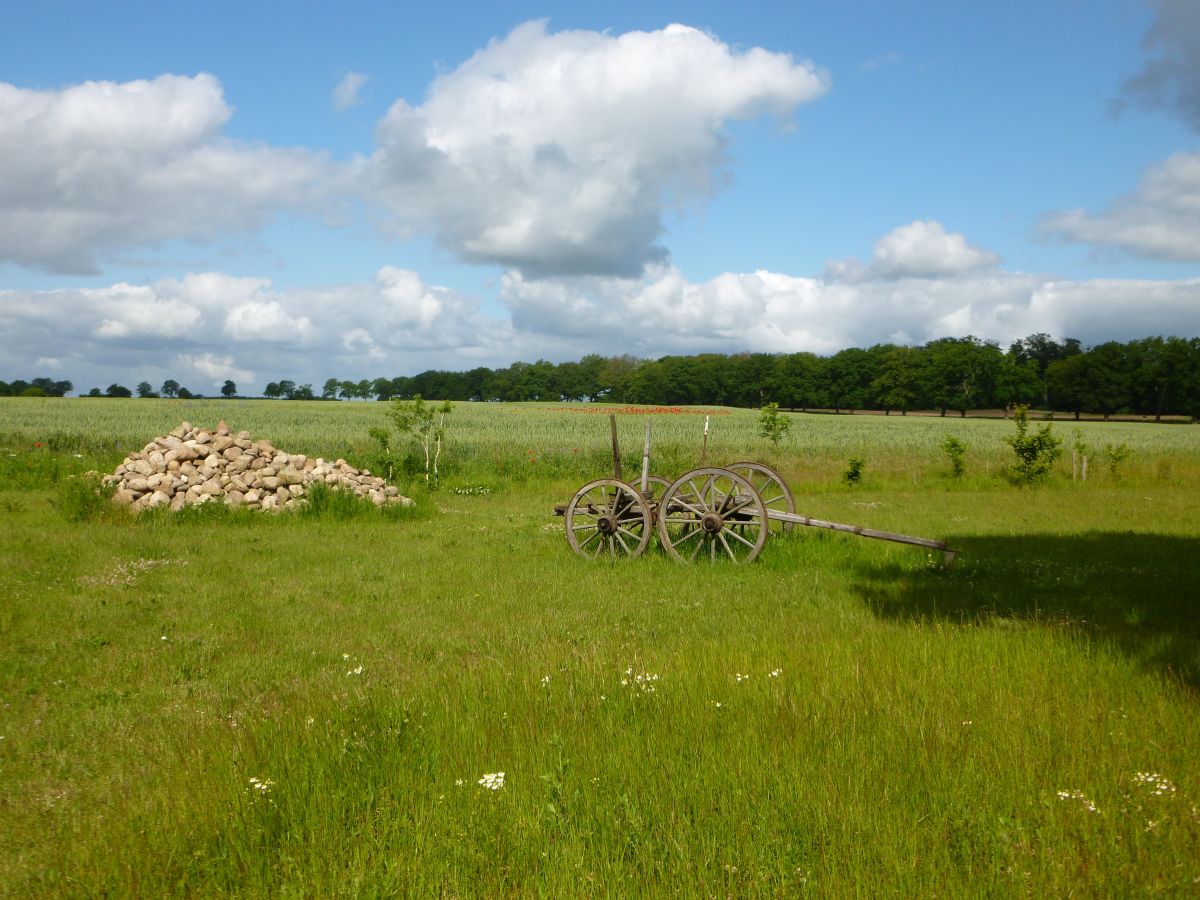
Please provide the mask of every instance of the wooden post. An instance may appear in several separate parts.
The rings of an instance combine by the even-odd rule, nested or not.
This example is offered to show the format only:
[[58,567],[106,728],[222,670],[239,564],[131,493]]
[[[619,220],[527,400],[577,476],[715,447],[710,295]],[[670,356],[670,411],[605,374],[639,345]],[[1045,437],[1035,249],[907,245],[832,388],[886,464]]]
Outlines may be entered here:
[[614,478],[619,481],[623,481],[622,468],[617,433],[616,418],[615,414],[610,413],[610,424],[612,448],[614,465]]
[[703,441],[700,462],[700,466],[702,467],[706,466],[707,447],[709,431],[709,417],[707,414],[704,422]]
[[640,490],[644,498],[648,489],[649,464],[651,441],[651,422],[648,418],[646,425],[642,462]]

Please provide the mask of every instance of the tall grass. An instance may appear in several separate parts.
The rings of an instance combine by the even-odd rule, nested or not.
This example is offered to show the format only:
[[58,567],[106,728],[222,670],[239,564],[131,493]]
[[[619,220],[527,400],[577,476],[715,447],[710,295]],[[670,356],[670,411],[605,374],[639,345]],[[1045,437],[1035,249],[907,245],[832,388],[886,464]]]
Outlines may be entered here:
[[[109,467],[151,438],[187,421],[216,425],[217,420],[272,440],[287,451],[343,458],[378,471],[399,460],[402,480],[417,481],[424,461],[414,452],[405,464],[405,447],[397,442],[398,459],[382,459],[367,429],[387,426],[386,404],[243,400],[157,400],[0,398],[0,466],[8,453],[19,455],[39,443],[46,451],[81,454]],[[455,484],[519,485],[554,477],[585,479],[613,471],[606,412],[616,409],[625,472],[639,472],[645,422],[652,422],[654,470],[671,478],[699,465],[703,443],[704,413],[646,415],[600,404],[457,404],[447,420],[447,441],[440,464],[444,477]],[[1012,423],[997,419],[791,414],[793,426],[777,448],[759,434],[757,411],[714,407],[711,411],[707,460],[711,465],[748,459],[771,462],[800,487],[836,484],[849,456],[863,459],[871,478],[887,486],[931,480],[945,472],[942,444],[948,435],[964,442],[967,487],[998,478],[1013,457],[1003,438],[1012,432]],[[1200,430],[1193,426],[1139,423],[1061,422],[1054,427],[1070,443],[1076,430],[1093,449],[1092,479],[1105,477],[1101,447],[1127,444],[1131,454],[1122,474],[1136,481],[1169,482],[1200,477]],[[1058,478],[1070,478],[1070,454],[1055,470]]]
[[[214,507],[180,515],[69,519],[57,505],[65,477],[101,458],[99,435],[58,452],[10,442],[14,468],[0,470],[0,636],[0,773],[0,896],[563,896],[1190,895],[1200,883],[1200,759],[1194,749],[1200,682],[1200,543],[1193,447],[1175,446],[1171,481],[1156,479],[1151,437],[1136,447],[1124,479],[1073,483],[1062,470],[1047,487],[1025,491],[973,472],[972,452],[993,431],[937,421],[921,439],[878,417],[801,417],[815,435],[790,447],[805,513],[948,539],[964,553],[948,571],[922,551],[806,529],[772,538],[754,566],[675,565],[658,550],[622,564],[588,564],[572,556],[551,508],[580,484],[574,462],[542,468],[541,449],[587,437],[602,471],[608,430],[604,417],[540,407],[458,407],[462,453],[492,451],[527,473],[518,484],[474,462],[438,493],[417,493],[420,511],[395,520],[327,496],[324,513],[272,517]],[[304,453],[341,455],[337,443],[272,422],[237,424]],[[967,477],[952,480],[937,446],[951,425],[968,438]],[[868,462],[862,485],[838,483],[849,446],[814,432],[837,426]],[[736,413],[713,423],[739,437],[724,450],[759,458]],[[684,455],[697,419],[653,424]],[[370,404],[332,406],[356,429]],[[640,447],[641,421],[621,419],[626,447]],[[484,472],[496,490],[464,492]],[[504,771],[500,789],[479,782]]]

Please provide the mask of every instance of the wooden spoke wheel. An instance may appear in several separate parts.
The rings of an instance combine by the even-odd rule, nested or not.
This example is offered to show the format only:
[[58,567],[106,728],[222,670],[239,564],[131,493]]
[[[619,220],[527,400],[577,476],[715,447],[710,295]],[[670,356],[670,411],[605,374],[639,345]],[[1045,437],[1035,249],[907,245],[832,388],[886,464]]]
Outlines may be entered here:
[[[656,500],[661,499],[665,491],[671,484],[671,480],[661,476],[651,474],[648,477],[648,490],[652,491],[652,495],[650,499],[652,503]],[[635,492],[641,492],[641,478],[640,475],[628,481],[629,486],[633,488]]]
[[565,510],[565,528],[568,541],[577,554],[586,558],[623,558],[640,556],[644,551],[653,531],[649,504],[644,502],[638,492],[625,483],[612,479],[599,479],[585,485],[576,493]]
[[752,484],[743,476],[724,468],[706,467],[688,472],[672,483],[658,503],[657,526],[660,542],[668,554],[680,561],[725,559],[735,563],[747,563],[755,559],[765,543],[769,529],[766,508],[761,497]]
[[[759,493],[768,512],[772,511],[795,514],[795,504],[793,495],[783,478],[774,470],[763,464],[751,462],[736,462],[724,467],[748,480]],[[771,520],[771,529],[778,531],[790,532],[794,526],[792,522],[784,522]]]

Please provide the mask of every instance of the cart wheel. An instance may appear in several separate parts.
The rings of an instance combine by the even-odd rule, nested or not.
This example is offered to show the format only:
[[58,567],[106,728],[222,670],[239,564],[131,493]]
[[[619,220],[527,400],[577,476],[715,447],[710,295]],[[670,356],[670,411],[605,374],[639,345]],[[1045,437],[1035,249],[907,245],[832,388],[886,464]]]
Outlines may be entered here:
[[[759,493],[768,511],[768,515],[772,511],[795,514],[795,503],[792,493],[783,479],[776,471],[763,464],[751,462],[735,462],[724,467],[747,479]],[[795,525],[790,522],[773,521],[770,522],[772,529],[790,532]]]
[[601,479],[586,484],[575,494],[565,510],[565,528],[568,541],[575,553],[587,558],[622,558],[639,556],[644,552],[652,531],[649,507],[635,490],[615,479]]
[[[648,477],[648,489],[653,492],[651,499],[652,503],[655,499],[661,499],[665,491],[671,484],[671,480],[661,476],[651,474]],[[628,481],[629,486],[633,488],[635,492],[640,492],[641,488],[641,480],[640,475]]]
[[765,543],[769,528],[766,508],[759,494],[746,478],[727,469],[708,467],[694,470],[680,477],[667,489],[658,505],[658,533],[663,548],[674,558],[681,561],[727,559],[735,563],[746,563],[755,559]]

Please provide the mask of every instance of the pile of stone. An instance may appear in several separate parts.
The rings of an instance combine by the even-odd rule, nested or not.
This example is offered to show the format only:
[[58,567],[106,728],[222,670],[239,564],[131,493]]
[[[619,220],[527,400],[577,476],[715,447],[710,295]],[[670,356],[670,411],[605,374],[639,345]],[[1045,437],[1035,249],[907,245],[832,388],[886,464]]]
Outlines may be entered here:
[[267,510],[279,510],[301,505],[311,484],[321,481],[331,488],[350,491],[380,506],[391,503],[411,506],[414,501],[401,495],[398,489],[366,470],[358,470],[341,459],[331,462],[283,452],[266,440],[254,441],[246,430],[233,434],[223,421],[211,432],[184,421],[179,427],[147,444],[142,450],[130,454],[103,482],[116,484],[115,501],[129,505],[136,511],[166,505],[176,511],[187,505],[218,502]]

